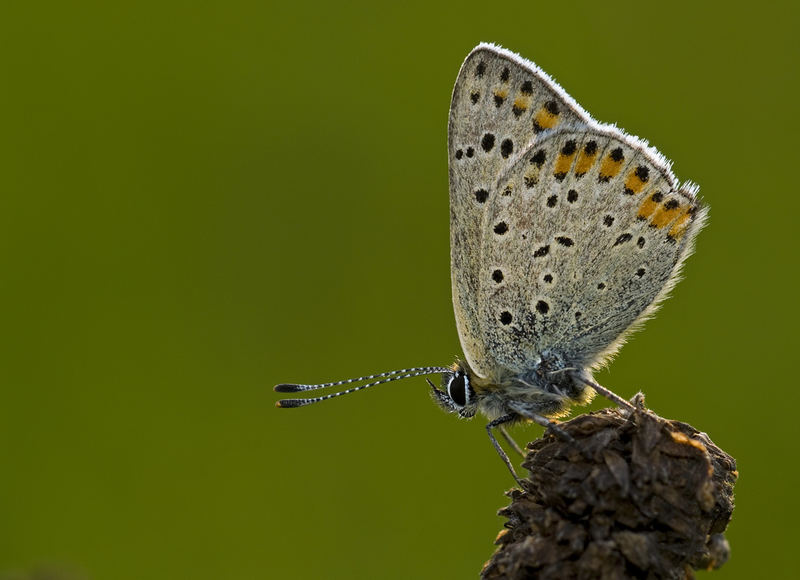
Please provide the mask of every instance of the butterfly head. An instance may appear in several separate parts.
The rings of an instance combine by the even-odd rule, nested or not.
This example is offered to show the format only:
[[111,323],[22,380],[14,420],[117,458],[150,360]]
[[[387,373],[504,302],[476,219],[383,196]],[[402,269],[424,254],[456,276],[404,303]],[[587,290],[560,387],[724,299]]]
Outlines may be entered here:
[[465,363],[457,362],[451,369],[442,373],[442,389],[437,388],[429,381],[434,399],[445,411],[456,413],[463,418],[472,418],[478,410],[478,397],[471,383],[472,373]]

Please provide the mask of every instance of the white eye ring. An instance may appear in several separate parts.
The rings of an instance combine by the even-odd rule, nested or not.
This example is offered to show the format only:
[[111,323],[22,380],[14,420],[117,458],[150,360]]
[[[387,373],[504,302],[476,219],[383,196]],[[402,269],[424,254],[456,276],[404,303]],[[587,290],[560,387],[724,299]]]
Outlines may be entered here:
[[460,409],[470,404],[471,400],[471,388],[469,382],[469,378],[465,372],[457,372],[453,374],[447,386],[447,393],[455,407]]

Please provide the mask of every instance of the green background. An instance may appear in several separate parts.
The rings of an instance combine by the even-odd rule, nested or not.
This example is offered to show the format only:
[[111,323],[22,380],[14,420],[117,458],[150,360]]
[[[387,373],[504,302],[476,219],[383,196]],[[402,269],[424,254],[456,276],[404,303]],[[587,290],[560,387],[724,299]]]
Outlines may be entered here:
[[[793,577],[796,572],[797,466],[797,266],[798,12],[787,4],[745,3],[499,2],[444,3],[48,2],[5,6],[0,34],[0,579],[46,576],[71,579],[442,578],[475,577],[490,554],[511,480],[486,439],[483,420],[461,422],[431,404],[423,379],[410,380],[304,410],[275,410],[272,386],[282,381],[318,382],[412,365],[449,364],[460,352],[450,303],[446,127],[451,89],[464,56],[480,41],[493,41],[533,59],[596,117],[648,139],[675,162],[676,174],[698,182],[712,215],[673,297],[598,379],[627,398],[642,388],[652,409],[700,428],[738,459],[737,509],[728,532],[733,558],[714,578]],[[517,428],[521,442],[538,436],[540,428]]]

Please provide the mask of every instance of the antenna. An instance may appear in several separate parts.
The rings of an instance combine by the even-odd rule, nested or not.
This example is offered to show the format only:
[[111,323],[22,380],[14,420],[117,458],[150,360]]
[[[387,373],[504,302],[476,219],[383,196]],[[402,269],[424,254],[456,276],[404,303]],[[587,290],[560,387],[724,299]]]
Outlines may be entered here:
[[353,387],[346,390],[312,398],[283,399],[276,402],[276,406],[282,408],[294,408],[308,405],[355,392],[378,385],[393,381],[425,375],[451,372],[451,369],[444,367],[430,366],[428,367],[418,367],[403,369],[327,383],[315,384],[294,384],[288,383],[280,384],[274,387],[275,392],[288,393],[303,392],[365,381],[370,381],[374,379],[381,379],[369,383]]

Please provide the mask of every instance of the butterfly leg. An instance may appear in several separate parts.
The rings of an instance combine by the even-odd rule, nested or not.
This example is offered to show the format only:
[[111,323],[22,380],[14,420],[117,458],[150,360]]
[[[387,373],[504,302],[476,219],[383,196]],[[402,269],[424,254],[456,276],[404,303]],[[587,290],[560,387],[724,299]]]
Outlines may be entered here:
[[516,405],[515,410],[520,416],[530,420],[542,426],[549,432],[563,440],[569,442],[574,442],[574,438],[572,436],[559,426],[558,422],[554,421],[536,413],[522,405]]
[[635,408],[632,404],[610,390],[600,385],[593,381],[587,379],[579,374],[574,374],[573,377],[588,386],[594,389],[598,393],[616,404],[621,408],[632,412]]
[[515,452],[524,457],[526,455],[520,447],[507,431],[504,425],[499,425],[498,429],[504,438],[509,444]]
[[496,427],[500,427],[502,433],[505,435],[505,431],[502,427],[502,424],[512,422],[519,417],[515,414],[508,414],[493,420],[486,425],[487,432],[492,443],[495,449],[509,470],[518,485],[522,486],[522,482],[519,477],[518,477],[510,460],[494,435],[493,430]]

